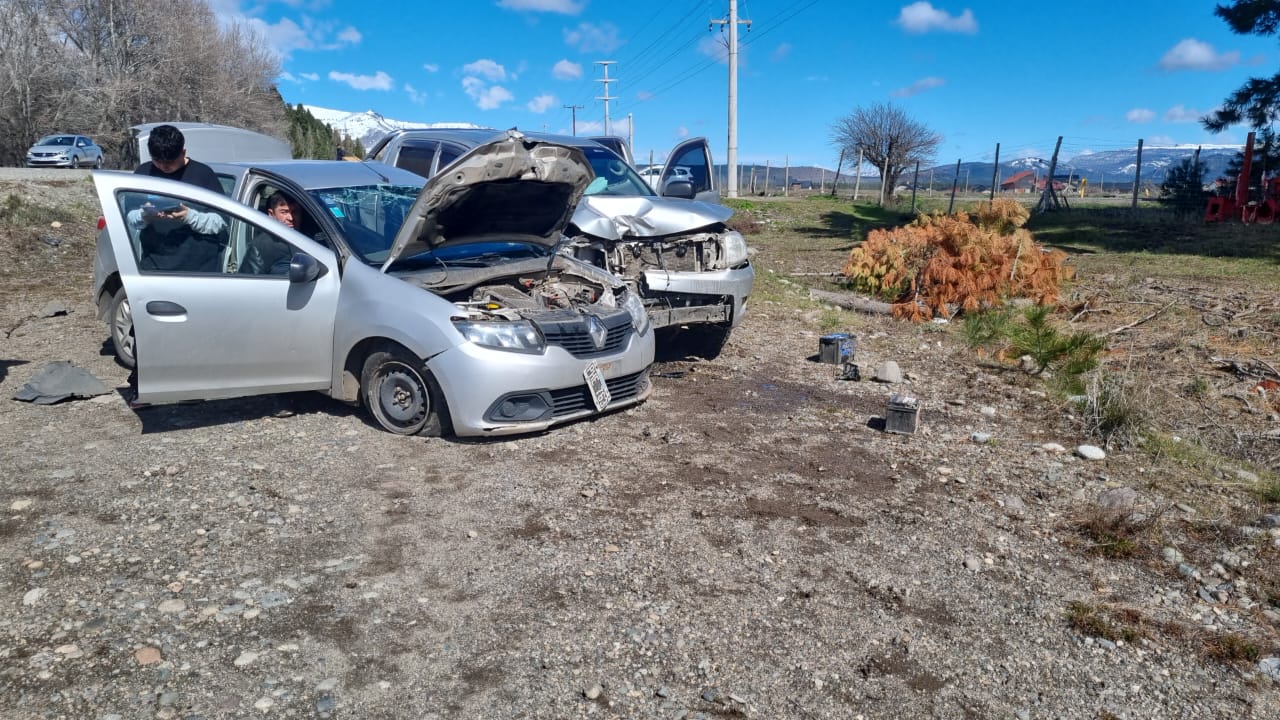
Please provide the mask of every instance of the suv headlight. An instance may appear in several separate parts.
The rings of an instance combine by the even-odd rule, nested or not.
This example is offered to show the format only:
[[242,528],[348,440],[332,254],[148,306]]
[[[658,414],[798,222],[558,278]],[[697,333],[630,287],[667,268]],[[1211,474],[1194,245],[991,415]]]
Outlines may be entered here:
[[624,309],[630,314],[633,325],[639,335],[643,335],[648,332],[650,324],[650,319],[644,306],[637,293],[629,288],[626,299],[623,304]]
[[721,236],[721,245],[726,265],[731,268],[742,264],[748,260],[748,248],[744,237],[738,231],[728,231]]
[[541,354],[545,349],[545,340],[537,328],[530,321],[475,321],[454,319],[454,325],[468,340],[478,345],[495,349],[532,354]]

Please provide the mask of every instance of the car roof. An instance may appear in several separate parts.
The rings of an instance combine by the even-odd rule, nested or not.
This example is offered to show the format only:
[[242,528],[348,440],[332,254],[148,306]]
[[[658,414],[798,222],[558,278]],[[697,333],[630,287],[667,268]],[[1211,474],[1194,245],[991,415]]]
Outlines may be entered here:
[[305,190],[383,183],[421,187],[426,180],[414,173],[374,161],[355,162],[331,160],[280,160],[257,162],[230,162],[208,163],[217,172],[238,175],[250,169],[261,170],[282,176],[299,185]]

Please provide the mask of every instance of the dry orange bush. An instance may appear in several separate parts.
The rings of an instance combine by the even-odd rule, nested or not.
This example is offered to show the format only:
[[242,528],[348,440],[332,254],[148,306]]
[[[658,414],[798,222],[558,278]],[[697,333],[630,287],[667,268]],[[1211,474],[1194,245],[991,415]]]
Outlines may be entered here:
[[891,301],[894,315],[917,322],[940,316],[949,318],[958,313],[999,306],[1011,298],[1028,298],[1043,306],[1057,301],[1061,283],[1073,276],[1064,252],[1044,249],[1023,226],[1029,216],[1027,209],[1014,200],[1000,199],[977,209],[972,216],[966,212],[920,215],[912,224],[888,230],[872,230],[860,246],[852,250],[842,272],[856,287]]

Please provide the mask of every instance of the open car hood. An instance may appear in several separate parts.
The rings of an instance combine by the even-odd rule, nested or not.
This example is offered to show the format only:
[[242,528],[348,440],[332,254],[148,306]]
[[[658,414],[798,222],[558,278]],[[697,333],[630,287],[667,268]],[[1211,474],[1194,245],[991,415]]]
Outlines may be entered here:
[[410,257],[436,248],[485,241],[520,241],[551,247],[557,244],[594,172],[580,149],[530,139],[512,129],[483,144],[474,148],[427,181],[394,240],[383,270],[402,257]]
[[584,233],[608,240],[619,240],[629,237],[660,237],[689,232],[727,221],[733,214],[733,210],[724,206],[705,202],[661,197],[592,195],[585,198],[578,207],[573,217],[574,225]]

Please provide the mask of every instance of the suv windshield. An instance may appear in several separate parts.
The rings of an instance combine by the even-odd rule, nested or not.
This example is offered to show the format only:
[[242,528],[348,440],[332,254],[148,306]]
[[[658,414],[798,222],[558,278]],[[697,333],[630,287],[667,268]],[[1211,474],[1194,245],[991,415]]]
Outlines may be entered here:
[[422,187],[415,185],[367,185],[311,190],[310,194],[329,212],[342,231],[343,239],[355,255],[366,264],[378,266],[385,262],[397,234],[404,222],[409,210],[419,195]]
[[597,179],[604,179],[605,183],[593,182],[588,188],[585,194],[608,196],[654,196],[655,194],[647,182],[639,176],[635,170],[612,151],[602,146],[581,148],[592,167]]

